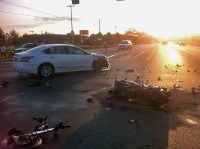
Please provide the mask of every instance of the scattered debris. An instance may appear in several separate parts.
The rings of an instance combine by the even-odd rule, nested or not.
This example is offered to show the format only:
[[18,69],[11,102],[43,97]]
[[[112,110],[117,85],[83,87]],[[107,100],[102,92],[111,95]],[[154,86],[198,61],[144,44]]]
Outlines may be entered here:
[[144,84],[148,85],[149,84],[149,80],[146,80],[146,83]]
[[163,105],[160,106],[161,109],[165,109],[167,107]]
[[128,121],[130,122],[128,123],[136,123],[137,121],[132,119]]
[[134,99],[136,98],[140,100],[137,100],[137,103],[143,103],[145,102],[149,104],[155,105],[159,105],[164,103],[168,103],[169,97],[171,95],[169,90],[165,88],[157,86],[153,86],[144,84],[142,85],[136,82],[132,81],[126,81],[124,80],[118,81],[119,80],[115,81],[114,87],[109,91],[109,94],[116,98],[129,101],[130,99]]
[[130,102],[134,102],[134,99],[130,98],[127,100]]
[[174,84],[173,87],[175,89],[180,89],[182,87],[180,85],[176,84]]
[[186,119],[186,122],[190,123],[188,124],[193,124],[194,125],[199,124],[195,121],[190,119]]
[[92,98],[88,98],[87,101],[89,103],[94,103],[94,99]]
[[126,73],[133,73],[134,71],[134,69],[128,69],[127,68]]
[[136,82],[140,84],[141,80],[140,82],[140,77],[138,76],[135,81]]
[[183,67],[181,65],[177,64],[176,65],[177,70],[179,67]]
[[48,88],[52,88],[51,85],[47,82],[45,82],[45,86]]
[[183,80],[177,80],[177,82],[183,82]]
[[1,83],[0,84],[0,88],[4,88],[7,87],[9,81],[7,80]]
[[147,144],[146,146],[151,147],[152,145],[151,144]]
[[197,94],[197,89],[194,87],[192,87],[191,90],[192,94]]
[[165,68],[168,68],[167,64],[166,66],[165,64]]
[[113,110],[111,109],[113,108],[109,107],[104,108],[108,111]]
[[158,77],[158,81],[162,81],[161,77],[159,75]]

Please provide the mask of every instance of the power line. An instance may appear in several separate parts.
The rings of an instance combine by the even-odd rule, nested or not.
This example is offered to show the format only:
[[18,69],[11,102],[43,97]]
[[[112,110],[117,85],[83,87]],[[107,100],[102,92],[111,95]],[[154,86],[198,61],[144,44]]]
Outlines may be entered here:
[[20,4],[15,3],[3,0],[0,0],[0,2],[6,3],[11,5],[16,6],[21,8],[30,10],[41,13],[48,15],[55,16],[54,14],[49,13],[42,11],[38,10],[28,7],[24,6]]
[[3,11],[0,10],[1,13],[6,13],[11,14],[24,16],[31,17],[40,18],[44,18],[42,17],[31,15],[18,13],[13,12]]

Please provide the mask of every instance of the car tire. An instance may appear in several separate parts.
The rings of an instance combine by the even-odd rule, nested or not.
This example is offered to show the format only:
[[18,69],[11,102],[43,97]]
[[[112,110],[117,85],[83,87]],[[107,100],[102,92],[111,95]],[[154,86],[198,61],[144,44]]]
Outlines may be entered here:
[[41,65],[40,65],[38,69],[38,75],[42,77],[49,77],[53,75],[54,71],[54,67],[51,65],[53,64],[45,63]]
[[98,61],[94,61],[92,65],[93,71],[94,72],[101,72],[103,68],[102,64]]

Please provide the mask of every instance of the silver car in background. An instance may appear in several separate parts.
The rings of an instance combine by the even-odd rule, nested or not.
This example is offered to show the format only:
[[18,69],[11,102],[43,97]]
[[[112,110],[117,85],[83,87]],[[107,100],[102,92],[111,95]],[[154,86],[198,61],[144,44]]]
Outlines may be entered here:
[[120,43],[118,45],[118,49],[121,50],[125,49],[126,50],[130,50],[132,47],[132,42],[129,40],[124,40],[120,41]]

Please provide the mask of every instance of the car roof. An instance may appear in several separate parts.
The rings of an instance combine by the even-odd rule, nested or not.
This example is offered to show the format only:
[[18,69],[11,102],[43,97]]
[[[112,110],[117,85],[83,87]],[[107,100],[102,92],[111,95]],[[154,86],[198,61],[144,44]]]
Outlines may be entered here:
[[29,53],[36,53],[44,50],[51,47],[64,46],[75,46],[71,44],[42,44],[44,45],[40,45],[30,49],[24,52]]
[[41,45],[45,47],[49,47],[62,46],[75,46],[71,44],[43,44],[45,45]]

